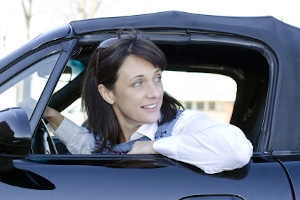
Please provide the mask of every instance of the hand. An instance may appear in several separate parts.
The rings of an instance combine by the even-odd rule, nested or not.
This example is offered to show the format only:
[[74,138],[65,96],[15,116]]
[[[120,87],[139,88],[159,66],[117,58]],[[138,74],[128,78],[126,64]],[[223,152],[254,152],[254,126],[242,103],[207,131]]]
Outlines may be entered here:
[[62,122],[64,118],[65,117],[56,110],[52,108],[47,106],[44,112],[42,117],[47,120],[51,127],[55,130],[59,127]]
[[[27,114],[29,118],[32,114],[34,109],[35,109],[37,102],[36,100],[30,97],[27,98],[23,101],[18,104],[18,106],[25,110],[26,114],[27,112]],[[58,115],[57,114],[54,109],[47,106],[43,114],[42,118],[46,119],[46,120],[54,115]]]
[[[43,114],[42,118],[48,121],[53,129],[56,130],[59,126],[63,120],[65,118],[59,112],[54,109],[47,106]],[[26,99],[17,105],[24,109],[28,116],[30,118],[35,107],[37,103],[37,101],[30,97]]]
[[150,141],[152,140],[148,141],[137,141],[134,143],[132,148],[130,152],[127,153],[129,154],[156,154],[158,153],[154,151],[153,147],[154,141]]

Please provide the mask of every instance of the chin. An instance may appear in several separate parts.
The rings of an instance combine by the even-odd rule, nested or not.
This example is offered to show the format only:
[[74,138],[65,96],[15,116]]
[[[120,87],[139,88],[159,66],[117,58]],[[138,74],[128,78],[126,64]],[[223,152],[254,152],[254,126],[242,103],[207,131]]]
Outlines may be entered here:
[[145,122],[147,124],[157,123],[156,122],[158,121],[159,117],[158,116],[154,118],[149,119],[151,118],[145,119],[144,123]]
[[157,122],[158,121],[158,117],[157,119],[150,120],[150,119],[144,121],[145,124],[152,124]]
[[139,119],[142,119],[143,123],[147,124],[151,124],[157,122],[160,116],[160,112],[154,112],[156,113],[152,112],[154,113],[149,114],[151,113],[145,113],[147,114],[143,113],[142,116],[144,117]]

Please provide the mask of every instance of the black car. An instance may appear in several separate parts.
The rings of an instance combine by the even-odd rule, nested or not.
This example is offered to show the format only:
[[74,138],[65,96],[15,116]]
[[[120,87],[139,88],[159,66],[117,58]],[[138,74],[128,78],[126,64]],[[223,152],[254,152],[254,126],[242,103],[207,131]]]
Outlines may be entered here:
[[[38,36],[0,61],[0,155],[0,199],[187,199],[248,199],[273,199],[284,200],[300,198],[300,111],[300,94],[297,89],[300,83],[300,30],[271,17],[233,17],[211,16],[172,11],[132,16],[92,19],[75,21]],[[230,115],[230,123],[239,127],[253,144],[254,152],[250,163],[243,168],[211,175],[206,174],[196,167],[159,155],[72,155],[54,135],[42,118],[42,113],[47,105],[62,112],[73,104],[73,112],[81,95],[81,84],[85,69],[92,53],[100,42],[115,35],[117,29],[128,26],[140,30],[160,47],[167,57],[168,63],[167,72],[201,73],[221,75],[231,78],[236,84],[236,90],[232,113]],[[30,97],[37,101],[28,116],[18,104]],[[195,86],[194,94],[199,93],[197,83],[188,80],[186,85]]]

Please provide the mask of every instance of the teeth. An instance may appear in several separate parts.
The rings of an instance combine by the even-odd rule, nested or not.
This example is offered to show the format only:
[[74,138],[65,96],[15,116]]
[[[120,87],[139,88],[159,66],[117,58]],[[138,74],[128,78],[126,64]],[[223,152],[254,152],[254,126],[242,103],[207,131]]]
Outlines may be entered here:
[[156,107],[156,104],[152,104],[154,105],[143,106],[144,108],[151,109]]

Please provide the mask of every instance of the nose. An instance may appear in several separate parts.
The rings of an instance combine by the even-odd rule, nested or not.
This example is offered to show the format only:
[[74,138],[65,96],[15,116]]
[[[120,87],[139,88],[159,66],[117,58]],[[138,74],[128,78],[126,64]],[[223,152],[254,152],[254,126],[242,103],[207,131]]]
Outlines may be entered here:
[[159,99],[158,98],[160,97],[162,89],[162,85],[157,83],[152,83],[148,84],[146,96],[149,98]]

